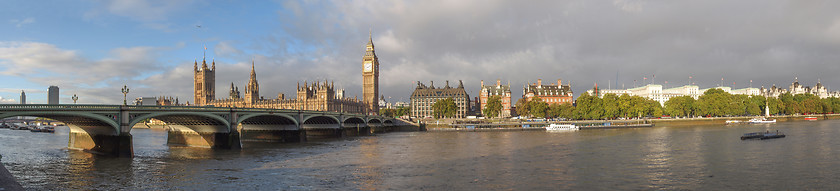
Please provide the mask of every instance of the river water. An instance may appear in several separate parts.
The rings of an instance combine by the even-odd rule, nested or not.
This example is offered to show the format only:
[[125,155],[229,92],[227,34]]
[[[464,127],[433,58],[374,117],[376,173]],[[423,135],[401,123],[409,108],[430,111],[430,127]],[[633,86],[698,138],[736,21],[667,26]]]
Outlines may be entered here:
[[[0,129],[0,151],[2,162],[25,188],[32,190],[65,190],[70,189],[127,190],[376,190],[383,189],[406,190],[650,190],[671,189],[708,190],[834,190],[840,188],[840,119],[814,122],[799,121],[765,125],[663,126],[648,128],[585,130],[573,132],[553,133],[536,131],[498,132],[401,132],[299,143],[245,143],[243,150],[219,150],[165,145],[167,133],[159,129],[133,129],[135,158],[104,157],[67,149],[68,128],[58,128],[55,134]],[[779,129],[787,134],[786,138],[767,140],[739,140],[742,133]]]

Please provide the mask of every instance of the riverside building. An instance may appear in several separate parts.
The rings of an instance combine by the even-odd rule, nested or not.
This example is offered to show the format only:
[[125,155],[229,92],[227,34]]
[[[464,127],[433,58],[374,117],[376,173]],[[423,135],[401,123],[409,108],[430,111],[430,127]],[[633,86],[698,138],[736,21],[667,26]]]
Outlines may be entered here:
[[462,81],[459,81],[459,85],[456,89],[449,86],[449,81],[446,81],[446,85],[442,88],[435,88],[433,80],[428,87],[418,81],[415,89],[410,98],[410,116],[417,118],[429,118],[434,117],[434,111],[432,107],[438,100],[442,100],[448,98],[452,98],[456,104],[457,110],[454,118],[463,118],[467,116],[470,109],[470,98],[464,88]]
[[[499,116],[505,118],[511,116],[511,97],[510,84],[506,85],[502,85],[500,80],[498,78],[495,86],[485,86],[484,81],[481,81],[481,89],[479,97],[477,101],[480,106],[477,113],[482,113],[482,112],[486,106],[488,99],[493,96],[500,96],[501,100],[502,109]],[[490,117],[497,117],[495,116],[487,116]]]
[[373,48],[372,38],[369,38],[362,64],[363,72],[363,80],[365,101],[354,98],[345,98],[343,89],[336,90],[333,82],[315,82],[311,84],[305,81],[303,85],[298,82],[296,95],[296,99],[286,99],[284,94],[278,94],[276,99],[267,99],[260,94],[260,88],[257,78],[253,61],[249,80],[242,93],[232,82],[228,99],[215,99],[215,76],[216,70],[214,60],[211,67],[207,66],[206,60],[202,61],[201,68],[195,61],[194,66],[194,87],[195,105],[203,106],[257,108],[286,109],[324,111],[358,113],[367,113],[372,114],[378,110],[378,99],[375,95],[378,91],[378,77],[379,63]]
[[542,84],[542,80],[538,79],[537,83],[530,84],[526,84],[523,88],[523,97],[526,101],[530,101],[534,98],[539,98],[545,102],[550,105],[554,104],[573,103],[573,93],[570,87],[570,83],[567,85],[562,85],[562,80],[558,79],[556,84],[552,83],[547,85]]

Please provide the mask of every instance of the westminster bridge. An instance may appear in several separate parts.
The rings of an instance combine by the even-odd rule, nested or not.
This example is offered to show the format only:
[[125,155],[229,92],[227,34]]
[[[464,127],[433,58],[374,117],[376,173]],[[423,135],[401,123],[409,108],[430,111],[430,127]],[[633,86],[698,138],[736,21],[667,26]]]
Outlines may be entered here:
[[68,147],[97,153],[127,157],[133,156],[131,128],[152,118],[162,121],[169,125],[168,144],[216,148],[239,149],[242,141],[299,142],[309,138],[328,137],[339,137],[351,135],[362,135],[389,130],[394,127],[407,124],[393,118],[371,115],[317,111],[277,109],[239,108],[187,106],[137,106],[115,105],[78,105],[0,104],[0,119],[18,116],[31,116],[48,118],[63,122],[70,128]]

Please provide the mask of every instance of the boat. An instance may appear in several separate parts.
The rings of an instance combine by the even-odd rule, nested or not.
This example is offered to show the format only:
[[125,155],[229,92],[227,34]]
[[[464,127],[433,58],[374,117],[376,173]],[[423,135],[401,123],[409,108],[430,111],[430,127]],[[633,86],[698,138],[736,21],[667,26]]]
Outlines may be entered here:
[[748,121],[748,123],[755,124],[761,124],[772,123],[776,123],[776,121],[775,119],[769,120],[765,118],[761,117],[757,118],[755,118]]
[[752,139],[756,139],[763,140],[768,139],[783,138],[787,136],[777,130],[775,131],[777,132],[764,131],[766,132],[755,132],[743,134],[740,138],[742,140]]
[[575,130],[579,130],[579,127],[578,127],[573,124],[551,124],[545,128],[548,131],[564,131]]
[[32,126],[29,128],[30,132],[41,132],[41,127],[39,126]]
[[726,124],[733,124],[742,123],[742,121],[738,120],[728,120],[727,119]]
[[806,117],[803,119],[810,121],[815,121],[819,118],[815,117]]

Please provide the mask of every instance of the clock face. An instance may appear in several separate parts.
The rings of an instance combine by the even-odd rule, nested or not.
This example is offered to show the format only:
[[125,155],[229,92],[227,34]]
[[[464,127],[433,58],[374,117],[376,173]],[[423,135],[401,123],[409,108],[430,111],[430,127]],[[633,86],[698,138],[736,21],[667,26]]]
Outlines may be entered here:
[[365,62],[364,66],[364,70],[365,72],[369,72],[372,71],[372,63],[370,62]]

